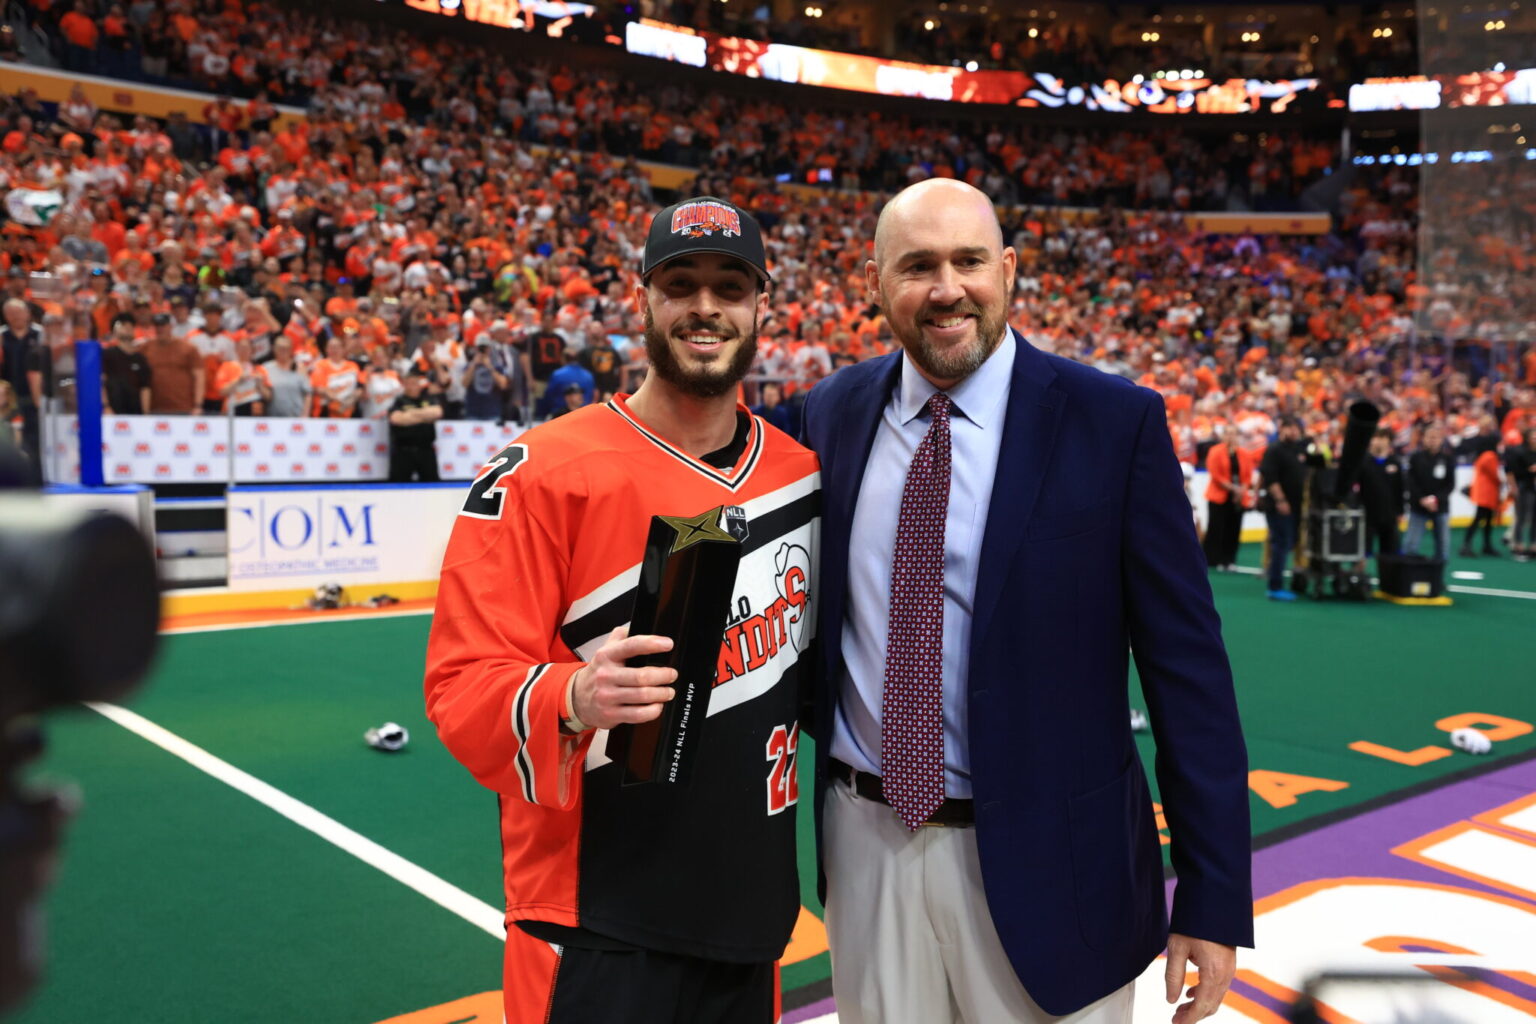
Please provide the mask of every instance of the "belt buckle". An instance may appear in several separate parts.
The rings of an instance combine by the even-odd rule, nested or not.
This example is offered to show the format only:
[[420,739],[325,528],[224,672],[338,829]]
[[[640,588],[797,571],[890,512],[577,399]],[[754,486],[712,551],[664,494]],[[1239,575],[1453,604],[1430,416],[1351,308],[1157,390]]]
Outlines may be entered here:
[[[921,823],[920,827],[945,828],[951,828],[964,827],[962,823],[944,820],[935,820],[931,819]],[[935,814],[939,813],[936,808]]]

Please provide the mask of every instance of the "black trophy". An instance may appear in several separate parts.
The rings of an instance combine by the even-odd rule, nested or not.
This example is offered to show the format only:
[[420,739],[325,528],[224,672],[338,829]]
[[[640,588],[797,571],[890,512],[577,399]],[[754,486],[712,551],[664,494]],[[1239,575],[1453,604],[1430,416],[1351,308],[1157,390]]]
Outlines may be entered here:
[[686,784],[703,729],[716,674],[724,627],[729,615],[741,552],[744,518],[736,508],[716,507],[694,517],[653,516],[630,623],[630,635],[650,634],[671,637],[675,643],[670,651],[629,660],[630,667],[665,666],[677,669],[676,695],[663,705],[662,714],[650,722],[613,727],[608,743],[610,758],[622,765],[624,785],[649,782]]

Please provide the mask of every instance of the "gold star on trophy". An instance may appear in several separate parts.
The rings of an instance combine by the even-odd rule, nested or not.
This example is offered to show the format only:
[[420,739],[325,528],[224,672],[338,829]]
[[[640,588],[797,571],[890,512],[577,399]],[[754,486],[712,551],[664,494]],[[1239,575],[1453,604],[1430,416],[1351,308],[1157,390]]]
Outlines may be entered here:
[[675,554],[695,544],[708,541],[716,542],[735,543],[734,538],[718,525],[723,509],[717,506],[694,517],[657,516],[675,531],[677,535],[670,549],[670,553]]

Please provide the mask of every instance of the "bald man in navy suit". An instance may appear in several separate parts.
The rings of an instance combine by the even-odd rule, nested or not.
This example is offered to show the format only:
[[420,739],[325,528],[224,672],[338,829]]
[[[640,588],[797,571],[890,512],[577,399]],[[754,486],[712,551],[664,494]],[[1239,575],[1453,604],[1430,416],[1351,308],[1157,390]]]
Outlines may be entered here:
[[[1134,978],[1167,946],[1166,999],[1177,1005],[1189,964],[1200,978],[1171,1016],[1183,1024],[1214,1014],[1235,973],[1235,947],[1253,943],[1247,769],[1231,674],[1160,397],[1127,381],[1039,351],[1005,322],[1017,264],[986,196],[962,182],[937,178],[906,189],[882,211],[865,280],[904,350],[844,369],[814,387],[805,405],[804,438],[822,459],[824,495],[817,737],[817,826],[839,1019],[847,1024],[1129,1023]],[[1128,658],[1134,654],[1158,750],[1157,771],[1178,879],[1170,921],[1150,790],[1129,728]]]

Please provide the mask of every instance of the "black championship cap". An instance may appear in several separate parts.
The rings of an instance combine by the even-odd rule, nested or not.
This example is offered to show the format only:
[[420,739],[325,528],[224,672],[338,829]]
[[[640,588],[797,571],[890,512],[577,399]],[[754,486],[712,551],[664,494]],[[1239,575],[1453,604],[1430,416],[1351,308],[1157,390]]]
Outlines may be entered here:
[[766,281],[772,281],[767,271],[760,226],[750,214],[727,200],[706,196],[683,201],[660,211],[651,223],[643,259],[642,278],[647,278],[660,265],[676,257],[693,253],[714,253],[737,257],[751,266]]

